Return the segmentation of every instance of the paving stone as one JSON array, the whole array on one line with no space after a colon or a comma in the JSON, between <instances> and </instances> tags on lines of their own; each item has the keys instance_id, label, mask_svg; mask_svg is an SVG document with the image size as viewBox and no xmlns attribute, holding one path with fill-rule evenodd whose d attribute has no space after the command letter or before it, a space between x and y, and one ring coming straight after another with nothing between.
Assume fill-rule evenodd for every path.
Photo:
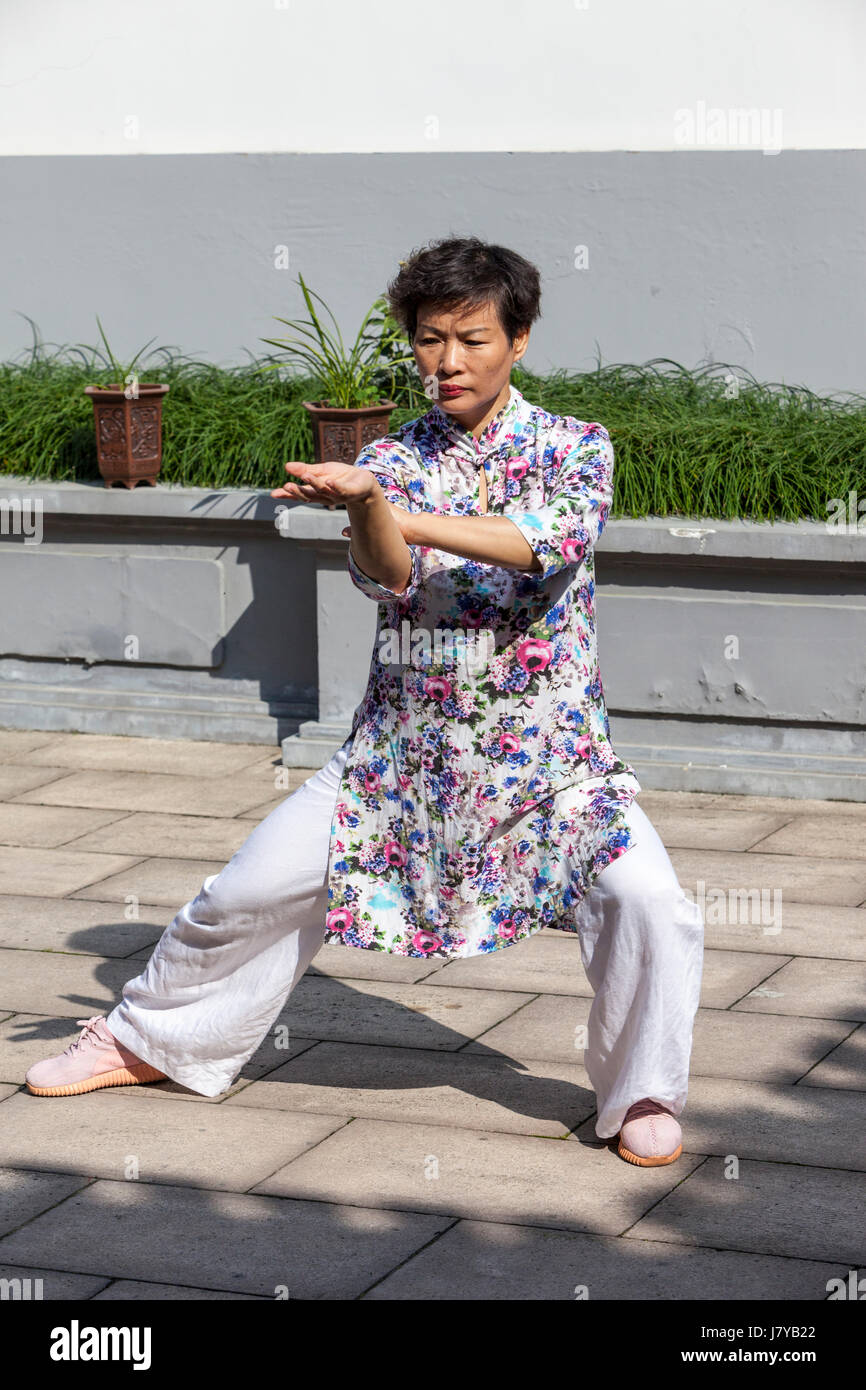
<instances>
[{"instance_id":1,"label":"paving stone","mask_svg":"<svg viewBox=\"0 0 866 1390\"><path fill-rule=\"evenodd\" d=\"M172 909L153 906L138 909L134 903L120 905L115 902L9 895L0 897L0 947L30 950L56 951L120 957L129 957L157 941L174 916ZM124 914L137 912L138 916L127 919Z\"/></svg>"},{"instance_id":2,"label":"paving stone","mask_svg":"<svg viewBox=\"0 0 866 1390\"><path fill-rule=\"evenodd\" d=\"M101 1093L107 1098L119 1096L132 1098L141 1097L155 1097L166 1100L185 1100L207 1105L219 1105L250 1087L251 1084L283 1065L285 1061L321 1045L310 1039L299 1039L292 1041L286 1049L276 1052L267 1038L264 1043L243 1067L238 1078L228 1089L212 1097L202 1095L172 1080L167 1080L124 1087L107 1088ZM320 1113L336 1114L333 1109L327 1113L323 1109Z\"/></svg>"},{"instance_id":3,"label":"paving stone","mask_svg":"<svg viewBox=\"0 0 866 1390\"><path fill-rule=\"evenodd\" d=\"M83 1176L60 1173L50 1173L0 1167L0 1235L5 1235L28 1222L33 1218L55 1207L70 1195L86 1186L89 1179Z\"/></svg>"},{"instance_id":4,"label":"paving stone","mask_svg":"<svg viewBox=\"0 0 866 1390\"><path fill-rule=\"evenodd\" d=\"M858 1092L766 1084L691 1075L687 1103L681 1117L684 1150L693 1154L735 1155L740 1159L757 1159L832 1168L866 1170L866 1098ZM595 1138L594 1123L591 1119L575 1130L577 1136L590 1142Z\"/></svg>"},{"instance_id":5,"label":"paving stone","mask_svg":"<svg viewBox=\"0 0 866 1390\"><path fill-rule=\"evenodd\" d=\"M694 1075L707 1075L770 1082L793 1083L846 1036L851 1025L829 1020L803 1020L778 1016L738 1013L732 1010L699 1009L695 1021L690 1071ZM574 997L546 995L534 1000L509 1019L492 1027L464 1047L464 1053L492 1051L505 1056L563 1062L583 1059L582 1050L575 1049L576 1029L587 1022L591 1001Z\"/></svg>"},{"instance_id":6,"label":"paving stone","mask_svg":"<svg viewBox=\"0 0 866 1390\"><path fill-rule=\"evenodd\" d=\"M282 804L286 796L298 788L308 779L311 774L309 770L301 769L285 769L290 774L286 788L277 796L272 797L260 804L238 814L237 820L251 821L257 824L275 809Z\"/></svg>"},{"instance_id":7,"label":"paving stone","mask_svg":"<svg viewBox=\"0 0 866 1390\"><path fill-rule=\"evenodd\" d=\"M861 1090L866 1088L866 1026L857 1029L800 1080L798 1086L814 1086Z\"/></svg>"},{"instance_id":8,"label":"paving stone","mask_svg":"<svg viewBox=\"0 0 866 1390\"><path fill-rule=\"evenodd\" d=\"M253 827L235 818L172 815L155 813L139 813L126 816L106 829L83 835L74 844L74 848L172 858L217 859L224 863L230 858L252 832ZM16 812L25 809L17 805ZM83 814L113 814L92 812ZM45 811L50 808L31 808Z\"/></svg>"},{"instance_id":9,"label":"paving stone","mask_svg":"<svg viewBox=\"0 0 866 1390\"><path fill-rule=\"evenodd\" d=\"M244 1301L264 1301L264 1295L250 1295L232 1292L159 1283L127 1280L116 1280L107 1286L104 1290L93 1297L92 1301L217 1301L221 1300Z\"/></svg>"},{"instance_id":10,"label":"paving stone","mask_svg":"<svg viewBox=\"0 0 866 1390\"><path fill-rule=\"evenodd\" d=\"M462 1049L463 1055L476 1054L517 1059L583 1065L584 1046L580 1036L588 1018L592 1001L588 998L546 994L532 1000L508 1018L492 1026Z\"/></svg>"},{"instance_id":11,"label":"paving stone","mask_svg":"<svg viewBox=\"0 0 866 1390\"><path fill-rule=\"evenodd\" d=\"M759 846L762 852L835 859L841 857L852 860L866 860L866 826L863 815L850 816L840 813L839 815L797 816L768 835Z\"/></svg>"},{"instance_id":12,"label":"paving stone","mask_svg":"<svg viewBox=\"0 0 866 1390\"><path fill-rule=\"evenodd\" d=\"M397 1121L407 1124L442 1125L485 1131L562 1137L579 1122L595 1112L596 1100L583 1066L537 1062L526 1064L463 1054L444 1054L417 1049L320 1042L316 1047L248 1086L227 1102L232 1106L348 1115Z\"/></svg>"},{"instance_id":13,"label":"paving stone","mask_svg":"<svg viewBox=\"0 0 866 1390\"><path fill-rule=\"evenodd\" d=\"M488 955L453 961L445 964L429 982L439 987L477 987L515 990L530 994L541 993L572 994L583 997L592 996L592 990L583 967L579 935L552 928L550 936L543 932Z\"/></svg>"},{"instance_id":14,"label":"paving stone","mask_svg":"<svg viewBox=\"0 0 866 1390\"><path fill-rule=\"evenodd\" d=\"M785 814L790 818L797 816L850 816L866 820L866 802L855 802L842 799L837 800L766 796L757 794L737 794L713 792L704 793L658 789L646 789L639 794L639 803L648 815L660 808L688 812L703 809L714 809L724 813L735 811L748 813Z\"/></svg>"},{"instance_id":15,"label":"paving stone","mask_svg":"<svg viewBox=\"0 0 866 1390\"><path fill-rule=\"evenodd\" d=\"M759 1012L849 1020L857 1022L866 1020L866 963L835 960L800 958L783 965L767 983L768 994L752 992L734 1006L736 1012Z\"/></svg>"},{"instance_id":16,"label":"paving stone","mask_svg":"<svg viewBox=\"0 0 866 1390\"><path fill-rule=\"evenodd\" d=\"M725 1177L732 1169L725 1159L713 1157L691 1175L626 1233L625 1239L650 1239L779 1255L794 1255L810 1260L862 1262L865 1252L862 1222L853 1218L863 1205L863 1179L860 1173L782 1163L740 1160L738 1177Z\"/></svg>"},{"instance_id":17,"label":"paving stone","mask_svg":"<svg viewBox=\"0 0 866 1390\"><path fill-rule=\"evenodd\" d=\"M13 1012L70 1018L87 1017L108 1012L120 998L124 983L141 973L141 963L94 956L72 955L41 951L0 950L0 1006Z\"/></svg>"},{"instance_id":18,"label":"paving stone","mask_svg":"<svg viewBox=\"0 0 866 1390\"><path fill-rule=\"evenodd\" d=\"M0 762L15 762L22 756L41 746L54 741L56 737L55 733L24 730L0 730Z\"/></svg>"},{"instance_id":19,"label":"paving stone","mask_svg":"<svg viewBox=\"0 0 866 1390\"><path fill-rule=\"evenodd\" d=\"M135 863L134 856L106 854L60 849L20 848L0 846L0 893L60 897L119 872Z\"/></svg>"},{"instance_id":20,"label":"paving stone","mask_svg":"<svg viewBox=\"0 0 866 1390\"><path fill-rule=\"evenodd\" d=\"M167 1282L272 1297L280 1285L292 1299L352 1300L449 1226L451 1218L361 1209L320 1200L305 1202L223 1192L198 1192L188 1187L98 1181L80 1196L69 1199L48 1221L42 1217L0 1243L0 1259L63 1264L67 1268L141 1281Z\"/></svg>"},{"instance_id":21,"label":"paving stone","mask_svg":"<svg viewBox=\"0 0 866 1390\"><path fill-rule=\"evenodd\" d=\"M55 734L28 755L27 762L31 765L103 771L130 771L187 775L199 778L221 778L253 765L262 766L269 750L265 744L233 744L217 742L77 734L70 734L58 738ZM279 750L274 749L271 756L279 758Z\"/></svg>"},{"instance_id":22,"label":"paving stone","mask_svg":"<svg viewBox=\"0 0 866 1390\"><path fill-rule=\"evenodd\" d=\"M725 912L717 915L728 917L726 923L715 923L713 914L705 910L705 944L707 948L774 953L787 956L817 956L851 960L866 959L866 910L832 905L794 902L784 898L778 900L778 916L769 897L763 923L760 913Z\"/></svg>"},{"instance_id":23,"label":"paving stone","mask_svg":"<svg viewBox=\"0 0 866 1390\"><path fill-rule=\"evenodd\" d=\"M405 957L389 952L379 952L336 944L326 944L320 948L307 972L310 977L321 975L333 978L381 980L404 983L413 983L422 980L430 981L443 970L443 962L415 957Z\"/></svg>"},{"instance_id":24,"label":"paving stone","mask_svg":"<svg viewBox=\"0 0 866 1390\"><path fill-rule=\"evenodd\" d=\"M105 1277L62 1273L52 1269L0 1264L0 1280L18 1280L22 1298L45 1301L88 1300L99 1294L106 1284Z\"/></svg>"},{"instance_id":25,"label":"paving stone","mask_svg":"<svg viewBox=\"0 0 866 1390\"><path fill-rule=\"evenodd\" d=\"M0 1087L0 1102L6 1099L17 1091L18 1087L13 1084L2 1084Z\"/></svg>"},{"instance_id":26,"label":"paving stone","mask_svg":"<svg viewBox=\"0 0 866 1390\"><path fill-rule=\"evenodd\" d=\"M559 931L559 940L540 934L491 955L455 961L445 965L429 983L439 986L483 987L592 998L593 991L582 964L579 936ZM727 1008L780 966L778 956L742 952L705 950L700 1001L706 1007Z\"/></svg>"},{"instance_id":27,"label":"paving stone","mask_svg":"<svg viewBox=\"0 0 866 1390\"><path fill-rule=\"evenodd\" d=\"M200 1106L193 1109L153 1097L110 1096L98 1091L71 1097L36 1097L22 1091L4 1103L4 1124L0 1132L0 1163L10 1166L83 1173L124 1181L129 1161L138 1163L136 1181L178 1184L244 1191L346 1123L344 1117L297 1113L290 1121L278 1113Z\"/></svg>"},{"instance_id":28,"label":"paving stone","mask_svg":"<svg viewBox=\"0 0 866 1390\"><path fill-rule=\"evenodd\" d=\"M764 1300L824 1300L828 1280L838 1274L838 1266L829 1263L697 1248L647 1240L624 1241L607 1237L463 1219L365 1294L362 1301L439 1301L446 1290L450 1299L505 1301L573 1300L583 1296L592 1304L599 1301Z\"/></svg>"},{"instance_id":29,"label":"paving stone","mask_svg":"<svg viewBox=\"0 0 866 1390\"><path fill-rule=\"evenodd\" d=\"M413 985L380 981L354 980L350 982L305 975L290 995L277 1021L287 1023L291 1037L311 1037L322 1040L440 1049L452 1052L520 1008L529 997L510 991L439 989L424 983Z\"/></svg>"},{"instance_id":30,"label":"paving stone","mask_svg":"<svg viewBox=\"0 0 866 1390\"><path fill-rule=\"evenodd\" d=\"M0 844L13 846L48 847L63 845L123 817L122 812L54 806L32 806L0 802ZM76 846L76 848L92 848L104 851L107 847L99 842L98 833L92 845Z\"/></svg>"},{"instance_id":31,"label":"paving stone","mask_svg":"<svg viewBox=\"0 0 866 1390\"><path fill-rule=\"evenodd\" d=\"M640 795L638 803L652 821L666 848L679 848L745 851L785 825L791 817L785 812L769 813L762 810L748 811L719 808L683 807L660 804L654 805L651 814L644 804L644 794Z\"/></svg>"},{"instance_id":32,"label":"paving stone","mask_svg":"<svg viewBox=\"0 0 866 1390\"><path fill-rule=\"evenodd\" d=\"M840 1040L840 1035L851 1026L834 1020L800 1019L781 1016L737 1013L733 1010L699 1010L695 1023L690 1071L694 1075L735 1078L770 1083L793 1083ZM750 1027L741 1027L734 1019L749 1019Z\"/></svg>"},{"instance_id":33,"label":"paving stone","mask_svg":"<svg viewBox=\"0 0 866 1390\"><path fill-rule=\"evenodd\" d=\"M704 1008L725 1009L733 1005L747 992L767 982L768 987L773 987L775 975L784 959L774 955L744 952L705 949L700 1003Z\"/></svg>"},{"instance_id":34,"label":"paving stone","mask_svg":"<svg viewBox=\"0 0 866 1390\"><path fill-rule=\"evenodd\" d=\"M708 850L671 849L670 857L682 887L695 893L698 881L703 882L705 895L709 897L711 890L720 890L778 889L782 895L796 901L856 907L866 900L866 865L852 860L765 854L753 851L738 853ZM41 795L38 791L27 795L33 797Z\"/></svg>"},{"instance_id":35,"label":"paving stone","mask_svg":"<svg viewBox=\"0 0 866 1390\"><path fill-rule=\"evenodd\" d=\"M102 808L144 812L166 812L213 817L233 817L242 811L262 803L267 787L266 780L244 770L230 777L202 777L136 772L108 772L87 771L72 773L41 787L32 782L33 790L24 790L15 800L24 804L45 804ZM26 769L22 772L37 776L38 769Z\"/></svg>"},{"instance_id":36,"label":"paving stone","mask_svg":"<svg viewBox=\"0 0 866 1390\"><path fill-rule=\"evenodd\" d=\"M0 802L5 802L37 788L47 786L65 775L64 771L8 763L0 767Z\"/></svg>"},{"instance_id":37,"label":"paving stone","mask_svg":"<svg viewBox=\"0 0 866 1390\"><path fill-rule=\"evenodd\" d=\"M126 900L131 894L141 903L173 908L175 913L197 895L205 878L220 873L226 861L157 857L142 860L127 870L105 877L92 887L79 890L74 897Z\"/></svg>"},{"instance_id":38,"label":"paving stone","mask_svg":"<svg viewBox=\"0 0 866 1390\"><path fill-rule=\"evenodd\" d=\"M584 1145L572 1138L561 1140L476 1131L441 1125L410 1125L358 1118L309 1153L258 1184L254 1191L297 1198L333 1199L336 1193L354 1205L464 1216L614 1234L630 1226L704 1159L685 1154L675 1165L635 1169L604 1147Z\"/></svg>"}]
</instances>

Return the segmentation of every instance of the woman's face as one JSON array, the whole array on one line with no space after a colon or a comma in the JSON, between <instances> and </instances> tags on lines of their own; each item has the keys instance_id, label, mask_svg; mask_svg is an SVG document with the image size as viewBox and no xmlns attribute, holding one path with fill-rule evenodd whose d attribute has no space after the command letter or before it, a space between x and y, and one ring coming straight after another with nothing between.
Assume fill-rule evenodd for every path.
<instances>
[{"instance_id":1,"label":"woman's face","mask_svg":"<svg viewBox=\"0 0 866 1390\"><path fill-rule=\"evenodd\" d=\"M493 302L474 309L438 310L432 302L423 302L418 308L416 332L412 346L418 371L428 395L448 414L471 425L507 397L512 365L525 352L530 331L523 331L510 345Z\"/></svg>"}]
</instances>

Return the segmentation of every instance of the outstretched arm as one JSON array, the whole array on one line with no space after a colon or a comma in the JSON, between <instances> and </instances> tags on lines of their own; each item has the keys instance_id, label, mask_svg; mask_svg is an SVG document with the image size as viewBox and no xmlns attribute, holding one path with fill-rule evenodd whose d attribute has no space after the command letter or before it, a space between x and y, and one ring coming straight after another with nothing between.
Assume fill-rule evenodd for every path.
<instances>
[{"instance_id":1,"label":"outstretched arm","mask_svg":"<svg viewBox=\"0 0 866 1390\"><path fill-rule=\"evenodd\" d=\"M351 528L351 550L360 569L373 580L398 594L405 590L412 575L413 557L395 516L396 508L389 504L379 483L370 470L335 462L312 464L294 462L285 464L286 469L302 480L301 484L288 482L270 494L276 498L286 497L323 503L339 501L345 503Z\"/></svg>"}]
</instances>

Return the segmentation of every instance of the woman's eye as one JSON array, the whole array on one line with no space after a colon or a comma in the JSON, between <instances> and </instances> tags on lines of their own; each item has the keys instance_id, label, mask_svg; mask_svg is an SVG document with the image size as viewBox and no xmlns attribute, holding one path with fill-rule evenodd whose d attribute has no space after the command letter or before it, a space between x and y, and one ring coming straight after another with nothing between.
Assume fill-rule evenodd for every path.
<instances>
[{"instance_id":1,"label":"woman's eye","mask_svg":"<svg viewBox=\"0 0 866 1390\"><path fill-rule=\"evenodd\" d=\"M422 338L415 340L421 345L428 345L437 341L436 339L428 337L426 338ZM485 346L484 342L477 340L465 340L467 346Z\"/></svg>"}]
</instances>

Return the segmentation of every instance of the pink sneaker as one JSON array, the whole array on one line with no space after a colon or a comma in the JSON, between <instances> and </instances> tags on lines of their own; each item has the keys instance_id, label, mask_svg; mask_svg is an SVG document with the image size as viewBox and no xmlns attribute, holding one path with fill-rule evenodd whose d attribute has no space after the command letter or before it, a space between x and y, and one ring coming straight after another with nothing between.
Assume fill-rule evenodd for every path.
<instances>
[{"instance_id":1,"label":"pink sneaker","mask_svg":"<svg viewBox=\"0 0 866 1390\"><path fill-rule=\"evenodd\" d=\"M135 1056L132 1052L120 1045L107 1028L105 1016L95 1016L87 1020L76 1020L77 1024L84 1025L82 1033L62 1054L37 1063L28 1070L24 1081L32 1094L46 1096L69 1096L109 1086L133 1084L166 1079L164 1074Z\"/></svg>"},{"instance_id":2,"label":"pink sneaker","mask_svg":"<svg viewBox=\"0 0 866 1390\"><path fill-rule=\"evenodd\" d=\"M628 1109L620 1131L618 1147L618 1155L627 1161L640 1166L658 1166L674 1162L682 1154L681 1131L679 1123L668 1108L653 1100L645 1098L636 1102Z\"/></svg>"}]
</instances>

